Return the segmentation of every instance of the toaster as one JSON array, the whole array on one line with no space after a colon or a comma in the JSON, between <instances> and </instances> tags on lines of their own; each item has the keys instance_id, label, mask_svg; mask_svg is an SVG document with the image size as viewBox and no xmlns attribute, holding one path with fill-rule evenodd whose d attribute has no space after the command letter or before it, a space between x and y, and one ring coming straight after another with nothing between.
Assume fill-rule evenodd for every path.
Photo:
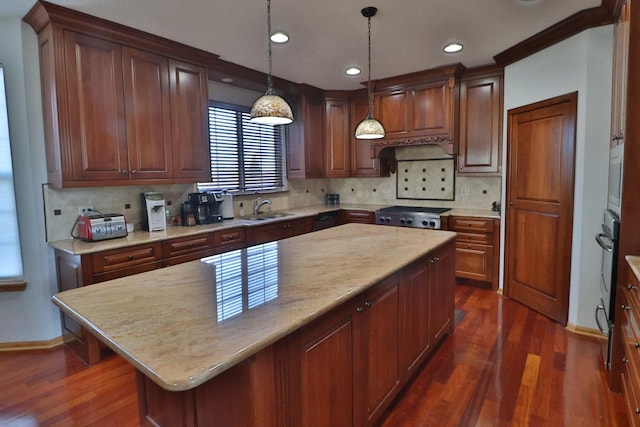
<instances>
[{"instance_id":1,"label":"toaster","mask_svg":"<svg viewBox=\"0 0 640 427\"><path fill-rule=\"evenodd\" d=\"M88 241L97 241L128 236L127 235L126 221L124 216L120 214L94 214L90 215L81 215L78 219L78 237L83 240Z\"/></svg>"}]
</instances>

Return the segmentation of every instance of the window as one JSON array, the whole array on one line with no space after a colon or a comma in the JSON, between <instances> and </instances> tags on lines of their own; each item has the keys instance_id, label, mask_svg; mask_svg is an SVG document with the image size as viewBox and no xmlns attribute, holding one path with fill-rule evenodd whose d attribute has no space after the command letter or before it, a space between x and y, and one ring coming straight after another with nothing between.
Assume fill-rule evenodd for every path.
<instances>
[{"instance_id":1,"label":"window","mask_svg":"<svg viewBox=\"0 0 640 427\"><path fill-rule=\"evenodd\" d=\"M0 233L0 270L0 290L16 290L24 287L21 251L17 219L10 144L6 98L3 68L0 64L0 201L0 222L2 226L2 233Z\"/></svg>"},{"instance_id":2,"label":"window","mask_svg":"<svg viewBox=\"0 0 640 427\"><path fill-rule=\"evenodd\" d=\"M233 192L248 193L258 191L281 191L285 189L284 170L284 159L283 150L285 134L282 126L261 125L250 121L249 108L228 104L212 102L209 107L209 132L212 178L210 183L199 183L199 190L228 190Z\"/></svg>"}]
</instances>

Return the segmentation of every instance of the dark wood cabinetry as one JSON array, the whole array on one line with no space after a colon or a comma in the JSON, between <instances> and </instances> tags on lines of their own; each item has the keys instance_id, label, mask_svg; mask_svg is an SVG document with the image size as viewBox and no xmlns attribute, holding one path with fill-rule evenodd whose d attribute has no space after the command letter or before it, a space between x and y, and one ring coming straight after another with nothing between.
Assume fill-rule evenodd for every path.
<instances>
[{"instance_id":1,"label":"dark wood cabinetry","mask_svg":"<svg viewBox=\"0 0 640 427\"><path fill-rule=\"evenodd\" d=\"M426 358L443 335L453 331L454 304L453 299L455 283L453 275L454 243L451 242L383 281L358 297L296 332L289 339L291 425L304 426L361 426L374 425L403 386Z\"/></svg>"},{"instance_id":2,"label":"dark wood cabinetry","mask_svg":"<svg viewBox=\"0 0 640 427\"><path fill-rule=\"evenodd\" d=\"M501 171L501 147L503 96L503 68L490 67L466 74L462 79L460 86L460 113L458 155L458 175L490 174L499 175Z\"/></svg>"},{"instance_id":3,"label":"dark wood cabinetry","mask_svg":"<svg viewBox=\"0 0 640 427\"><path fill-rule=\"evenodd\" d=\"M281 221L274 222L247 228L247 245L250 246L291 237L302 234L308 233L313 230L313 217L303 218Z\"/></svg>"},{"instance_id":4,"label":"dark wood cabinetry","mask_svg":"<svg viewBox=\"0 0 640 427\"><path fill-rule=\"evenodd\" d=\"M460 64L432 70L395 77L376 81L376 117L385 127L386 135L384 139L372 144L379 150L400 145L433 144L440 144L447 154L456 153L456 137L458 125L459 75L463 68Z\"/></svg>"},{"instance_id":5,"label":"dark wood cabinetry","mask_svg":"<svg viewBox=\"0 0 640 427\"><path fill-rule=\"evenodd\" d=\"M213 237L211 233L172 239L162 242L163 252L163 266L168 266L202 258L214 254L212 241Z\"/></svg>"},{"instance_id":6,"label":"dark wood cabinetry","mask_svg":"<svg viewBox=\"0 0 640 427\"><path fill-rule=\"evenodd\" d=\"M324 132L326 177L331 178L349 177L351 174L350 170L351 160L350 109L349 95L348 92L336 92L332 91L325 93L325 112L324 116L325 130Z\"/></svg>"},{"instance_id":7,"label":"dark wood cabinetry","mask_svg":"<svg viewBox=\"0 0 640 427\"><path fill-rule=\"evenodd\" d=\"M184 59L196 50L185 46L173 57L175 44L122 26L48 3L38 3L24 19L38 32L42 86L46 152L49 183L56 187L70 187L185 182L209 179L206 109L207 103L207 69L198 60L204 61L198 52L193 62Z\"/></svg>"},{"instance_id":8,"label":"dark wood cabinetry","mask_svg":"<svg viewBox=\"0 0 640 427\"><path fill-rule=\"evenodd\" d=\"M612 96L611 119L611 148L623 143L625 138L625 132L628 64L629 56L629 43L631 8L631 0L622 0L622 4L619 16L614 27L613 69L612 72Z\"/></svg>"},{"instance_id":9,"label":"dark wood cabinetry","mask_svg":"<svg viewBox=\"0 0 640 427\"><path fill-rule=\"evenodd\" d=\"M499 239L499 220L490 218L451 216L449 220L449 230L457 232L456 249L456 277L471 280L473 284L478 284L496 289L498 285Z\"/></svg>"},{"instance_id":10,"label":"dark wood cabinetry","mask_svg":"<svg viewBox=\"0 0 640 427\"><path fill-rule=\"evenodd\" d=\"M640 295L640 282L630 267L627 268L627 282L618 286L617 302L618 308L616 314L616 325L619 326L618 330L621 334L623 346L620 356L621 362L621 385L631 426L640 426Z\"/></svg>"},{"instance_id":11,"label":"dark wood cabinetry","mask_svg":"<svg viewBox=\"0 0 640 427\"><path fill-rule=\"evenodd\" d=\"M322 91L303 86L298 103L293 124L288 126L287 151L287 175L289 179L321 178L325 176L324 163L324 104Z\"/></svg>"},{"instance_id":12,"label":"dark wood cabinetry","mask_svg":"<svg viewBox=\"0 0 640 427\"><path fill-rule=\"evenodd\" d=\"M341 223L358 223L375 224L375 212L365 210L349 209L343 209L341 212Z\"/></svg>"}]
</instances>

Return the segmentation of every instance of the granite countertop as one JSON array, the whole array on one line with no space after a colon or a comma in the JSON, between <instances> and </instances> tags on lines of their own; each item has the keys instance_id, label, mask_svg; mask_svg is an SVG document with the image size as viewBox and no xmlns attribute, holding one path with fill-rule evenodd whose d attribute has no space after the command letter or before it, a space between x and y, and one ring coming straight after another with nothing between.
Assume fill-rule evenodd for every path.
<instances>
[{"instance_id":1,"label":"granite countertop","mask_svg":"<svg viewBox=\"0 0 640 427\"><path fill-rule=\"evenodd\" d=\"M640 256L636 256L626 255L625 259L638 279L640 280Z\"/></svg>"},{"instance_id":2,"label":"granite countertop","mask_svg":"<svg viewBox=\"0 0 640 427\"><path fill-rule=\"evenodd\" d=\"M298 208L292 208L277 212L286 212L288 216L259 221L244 219L240 217L218 223L188 227L180 226L170 226L166 230L149 232L140 229L130 233L125 237L94 242L87 242L80 239L67 239L48 242L48 245L56 249L75 255L81 255L142 244L160 242L169 239L196 235L203 233L208 233L236 227L248 227L257 226L272 222L283 221L317 215L324 212L329 212L342 209L354 209L374 211L387 205L375 205L344 204L340 205L320 205Z\"/></svg>"},{"instance_id":3,"label":"granite countertop","mask_svg":"<svg viewBox=\"0 0 640 427\"><path fill-rule=\"evenodd\" d=\"M341 204L339 205L318 205L296 208L292 208L273 212L283 212L288 214L287 216L259 221L244 219L240 217L218 223L190 227L176 226L168 227L167 230L150 232L139 230L130 233L125 237L94 242L88 242L78 239L67 239L48 242L48 245L56 249L75 255L83 255L108 250L149 243L159 242L170 239L212 232L237 227L249 227L263 225L270 222L284 221L316 215L320 213L344 209L351 210L364 210L372 212L391 205L355 204ZM500 212L494 212L489 209L464 209L454 208L442 215L447 216L468 216L492 218L500 218Z\"/></svg>"},{"instance_id":4,"label":"granite countertop","mask_svg":"<svg viewBox=\"0 0 640 427\"><path fill-rule=\"evenodd\" d=\"M347 224L341 226L206 258L60 293L53 297L53 302L160 386L172 392L194 388L367 289L389 275L455 237L453 232L397 227L381 227L369 224ZM247 297L240 294L240 289L255 291ZM238 273L242 265L252 271Z\"/></svg>"}]
</instances>

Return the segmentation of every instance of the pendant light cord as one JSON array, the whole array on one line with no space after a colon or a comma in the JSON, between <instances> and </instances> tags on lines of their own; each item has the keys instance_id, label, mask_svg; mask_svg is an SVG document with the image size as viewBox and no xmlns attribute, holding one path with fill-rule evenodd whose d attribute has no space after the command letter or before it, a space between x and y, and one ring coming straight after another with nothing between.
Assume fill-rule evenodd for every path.
<instances>
[{"instance_id":1,"label":"pendant light cord","mask_svg":"<svg viewBox=\"0 0 640 427\"><path fill-rule=\"evenodd\" d=\"M268 30L268 86L267 91L269 92L273 90L272 77L272 52L271 29L271 0L268 0L267 3Z\"/></svg>"},{"instance_id":2,"label":"pendant light cord","mask_svg":"<svg viewBox=\"0 0 640 427\"><path fill-rule=\"evenodd\" d=\"M367 117L368 119L372 118L373 102L372 103L371 90L371 17L368 17L368 113Z\"/></svg>"}]
</instances>

